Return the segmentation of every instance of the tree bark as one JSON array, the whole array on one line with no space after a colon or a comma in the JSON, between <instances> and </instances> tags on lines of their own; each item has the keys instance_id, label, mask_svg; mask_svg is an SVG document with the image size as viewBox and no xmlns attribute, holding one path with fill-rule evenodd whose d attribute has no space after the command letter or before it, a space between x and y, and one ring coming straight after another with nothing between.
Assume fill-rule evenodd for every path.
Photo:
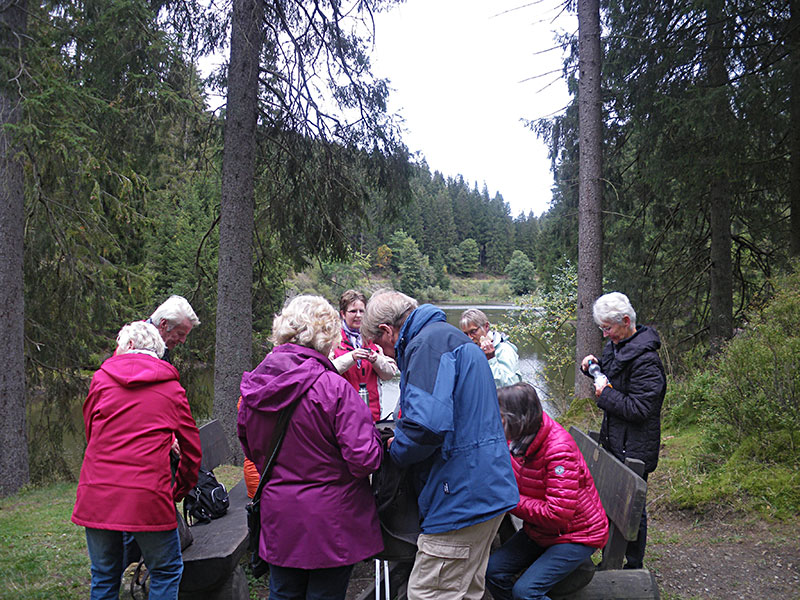
<instances>
[{"instance_id":1,"label":"tree bark","mask_svg":"<svg viewBox=\"0 0 800 600\"><path fill-rule=\"evenodd\" d=\"M260 54L263 42L262 25L264 12L263 3L258 0L234 0L232 24L223 156L219 242L218 285L213 415L221 422L235 459L240 461L242 454L236 433L236 411L242 372L252 369L252 310L254 187L258 85Z\"/></svg>"},{"instance_id":2,"label":"tree bark","mask_svg":"<svg viewBox=\"0 0 800 600\"><path fill-rule=\"evenodd\" d=\"M797 259L800 258L800 0L790 0L790 18L789 27L791 80L790 97L790 150L791 154L790 163L790 184L789 188L790 204L790 248L791 256Z\"/></svg>"},{"instance_id":3,"label":"tree bark","mask_svg":"<svg viewBox=\"0 0 800 600\"><path fill-rule=\"evenodd\" d=\"M602 140L600 22L598 0L578 0L579 39L579 86L578 90L579 116L579 225L578 270L575 397L594 397L592 382L580 373L580 363L584 356L591 354L599 355L601 338L592 316L593 301L601 294L602 285Z\"/></svg>"},{"instance_id":4,"label":"tree bark","mask_svg":"<svg viewBox=\"0 0 800 600\"><path fill-rule=\"evenodd\" d=\"M24 180L23 165L17 154L12 133L3 126L0 130L0 355L4 358L0 372L0 478L0 498L13 494L29 481L28 450L26 424L26 397L24 359L24 313L23 258L24 223ZM0 83L0 126L18 124L21 110L20 105L19 81L13 80L21 68L23 54L22 44L27 24L27 0L17 0L0 10L0 58L3 62Z\"/></svg>"},{"instance_id":5,"label":"tree bark","mask_svg":"<svg viewBox=\"0 0 800 600\"><path fill-rule=\"evenodd\" d=\"M711 163L709 170L709 182L711 246L709 342L712 354L718 352L725 341L731 338L733 330L733 295L731 249L732 245L731 228L731 195L729 187L730 173L723 158L726 154L718 145L723 136L716 136L713 129L710 134L708 158ZM728 81L725 60L723 0L716 0L709 5L708 16L708 78L710 93L714 95L712 103L713 122L723 129L732 127L732 117L725 91Z\"/></svg>"}]
</instances>

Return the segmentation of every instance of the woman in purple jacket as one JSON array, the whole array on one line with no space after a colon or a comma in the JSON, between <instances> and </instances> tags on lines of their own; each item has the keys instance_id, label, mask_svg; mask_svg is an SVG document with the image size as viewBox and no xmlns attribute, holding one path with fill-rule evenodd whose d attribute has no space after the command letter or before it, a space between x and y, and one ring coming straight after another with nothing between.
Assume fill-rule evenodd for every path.
<instances>
[{"instance_id":1,"label":"woman in purple jacket","mask_svg":"<svg viewBox=\"0 0 800 600\"><path fill-rule=\"evenodd\" d=\"M276 346L253 371L244 373L241 385L242 402L238 417L238 433L246 456L253 461L261 472L266 462L266 454L280 410L299 397L271 475L262 492L262 524L259 554L270 566L270 600L344 600L353 565L383 550L375 503L368 482L368 475L377 470L382 460L380 437L368 408L351 385L338 374L328 357L332 347L340 341L340 325L336 311L325 299L314 296L298 296L289 302L274 321L272 339Z\"/></svg>"}]
</instances>

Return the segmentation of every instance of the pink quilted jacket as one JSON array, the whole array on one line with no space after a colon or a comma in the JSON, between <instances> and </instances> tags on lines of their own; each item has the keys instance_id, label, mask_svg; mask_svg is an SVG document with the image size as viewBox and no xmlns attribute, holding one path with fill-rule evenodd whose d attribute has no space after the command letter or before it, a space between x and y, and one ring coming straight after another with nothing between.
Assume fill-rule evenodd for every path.
<instances>
[{"instance_id":1,"label":"pink quilted jacket","mask_svg":"<svg viewBox=\"0 0 800 600\"><path fill-rule=\"evenodd\" d=\"M544 413L541 428L529 447L524 457L512 457L512 464L520 492L520 503L510 512L524 521L524 530L529 537L540 546L545 547L560 543L580 543L597 548L603 547L608 539L608 521L593 480L581 453L570 434L559 424Z\"/></svg>"}]
</instances>

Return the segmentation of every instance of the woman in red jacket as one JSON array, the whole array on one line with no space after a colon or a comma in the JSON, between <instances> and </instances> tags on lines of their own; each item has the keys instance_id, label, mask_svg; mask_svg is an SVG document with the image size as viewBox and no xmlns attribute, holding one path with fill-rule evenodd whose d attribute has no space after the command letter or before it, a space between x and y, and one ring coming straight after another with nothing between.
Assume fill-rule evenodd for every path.
<instances>
[{"instance_id":1,"label":"woman in red jacket","mask_svg":"<svg viewBox=\"0 0 800 600\"><path fill-rule=\"evenodd\" d=\"M580 451L568 432L544 412L535 390L526 382L498 389L501 414L512 457L512 462L520 494L520 502L510 513L522 519L524 527L490 557L487 572L487 586L495 600L546 600L548 591L606 543L608 536L608 522L592 477ZM516 574L521 573L520 577L514 582Z\"/></svg>"},{"instance_id":2,"label":"woman in red jacket","mask_svg":"<svg viewBox=\"0 0 800 600\"><path fill-rule=\"evenodd\" d=\"M176 600L183 568L174 503L182 499L196 483L201 456L199 435L175 367L159 358L164 354L165 345L157 329L146 322L135 322L123 327L117 336L117 353L104 362L93 378L83 408L87 445L79 481L72 521L86 528L87 545L91 562L91 600L117 600L123 571L123 532L130 532L140 547L150 573L150 600ZM179 443L180 455L174 487L171 483L170 453L174 438Z\"/></svg>"},{"instance_id":3,"label":"woman in red jacket","mask_svg":"<svg viewBox=\"0 0 800 600\"><path fill-rule=\"evenodd\" d=\"M374 422L381 419L381 409L378 379L390 381L398 371L394 360L384 355L379 347L361 336L360 328L366 305L366 298L363 293L352 289L344 292L339 300L340 316L342 321L341 342L332 352L332 361L337 371L359 392L361 384L365 384L368 395L368 402Z\"/></svg>"}]
</instances>

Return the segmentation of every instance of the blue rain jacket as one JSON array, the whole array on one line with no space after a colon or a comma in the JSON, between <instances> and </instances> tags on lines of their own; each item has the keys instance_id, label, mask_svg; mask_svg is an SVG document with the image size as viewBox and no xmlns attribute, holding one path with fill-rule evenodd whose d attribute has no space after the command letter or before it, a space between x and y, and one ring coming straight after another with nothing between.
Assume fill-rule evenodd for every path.
<instances>
[{"instance_id":1,"label":"blue rain jacket","mask_svg":"<svg viewBox=\"0 0 800 600\"><path fill-rule=\"evenodd\" d=\"M397 363L401 371L399 408L400 417L395 428L395 438L389 449L391 458L401 467L410 467L417 491L422 533L440 533L459 529L488 520L517 506L519 496L500 416L494 380L484 353L468 336L446 322L445 314L434 306L426 304L413 311L402 327L395 347Z\"/></svg>"}]
</instances>

